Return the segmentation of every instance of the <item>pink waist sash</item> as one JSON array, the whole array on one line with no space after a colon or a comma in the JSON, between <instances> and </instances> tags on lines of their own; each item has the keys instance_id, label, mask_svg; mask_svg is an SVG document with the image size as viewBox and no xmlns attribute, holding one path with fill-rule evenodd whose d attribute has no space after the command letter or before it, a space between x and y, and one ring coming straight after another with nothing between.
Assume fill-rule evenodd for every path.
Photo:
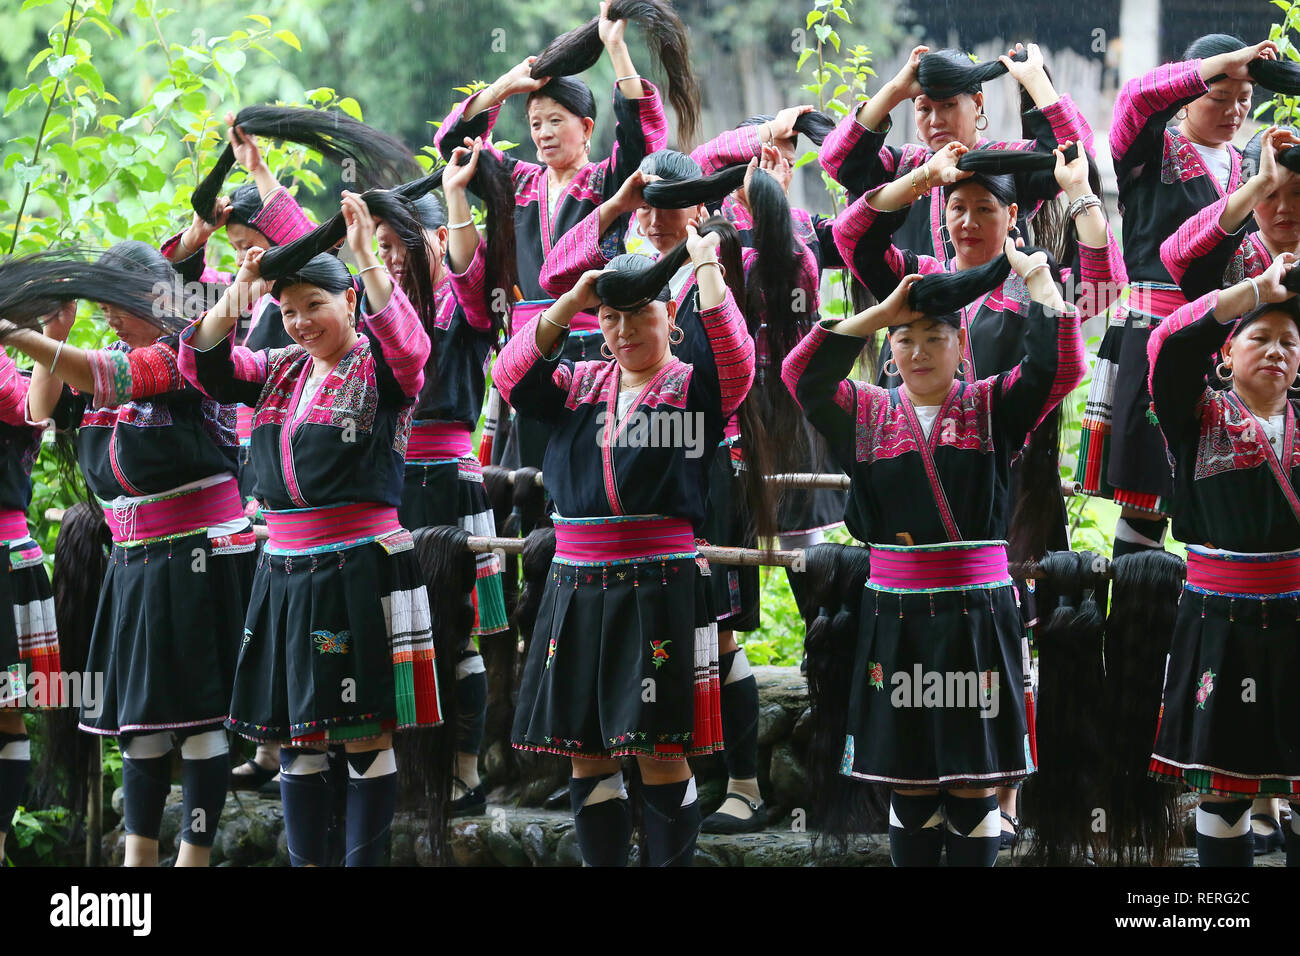
<instances>
[{"instance_id":1,"label":"pink waist sash","mask_svg":"<svg viewBox=\"0 0 1300 956\"><path fill-rule=\"evenodd\" d=\"M342 505L281 511L263 511L268 530L267 553L292 553L348 547L402 530L395 507L369 502L361 502Z\"/></svg>"},{"instance_id":2,"label":"pink waist sash","mask_svg":"<svg viewBox=\"0 0 1300 956\"><path fill-rule=\"evenodd\" d=\"M12 511L0 511L0 541L15 541L27 539L31 536L27 523L26 514L22 511L14 510Z\"/></svg>"},{"instance_id":3,"label":"pink waist sash","mask_svg":"<svg viewBox=\"0 0 1300 956\"><path fill-rule=\"evenodd\" d=\"M939 591L994 587L1010 584L1005 542L955 542L911 547L871 545L869 587L877 590L896 591Z\"/></svg>"},{"instance_id":4,"label":"pink waist sash","mask_svg":"<svg viewBox=\"0 0 1300 956\"><path fill-rule=\"evenodd\" d=\"M511 319L511 335L515 334L522 326L553 304L555 300L524 300L514 303ZM572 332L599 332L599 316L584 311L574 315L570 322L570 328Z\"/></svg>"},{"instance_id":5,"label":"pink waist sash","mask_svg":"<svg viewBox=\"0 0 1300 956\"><path fill-rule=\"evenodd\" d=\"M104 505L105 517L115 543L143 540L193 532L202 529L240 520L244 515L237 483L231 479L209 487L120 507Z\"/></svg>"},{"instance_id":6,"label":"pink waist sash","mask_svg":"<svg viewBox=\"0 0 1300 956\"><path fill-rule=\"evenodd\" d=\"M418 422L413 424L407 449L406 460L413 461L459 458L473 453L472 440L472 431L466 424L451 422Z\"/></svg>"},{"instance_id":7,"label":"pink waist sash","mask_svg":"<svg viewBox=\"0 0 1300 956\"><path fill-rule=\"evenodd\" d=\"M1166 318L1179 308L1187 304L1187 300L1179 288L1150 283L1133 282L1130 287L1130 294L1127 304L1128 311L1138 311L1157 318Z\"/></svg>"},{"instance_id":8,"label":"pink waist sash","mask_svg":"<svg viewBox=\"0 0 1300 956\"><path fill-rule=\"evenodd\" d=\"M1271 554L1215 554L1193 545L1188 548L1186 588L1198 593L1260 599L1293 596L1300 592L1300 551Z\"/></svg>"},{"instance_id":9,"label":"pink waist sash","mask_svg":"<svg viewBox=\"0 0 1300 956\"><path fill-rule=\"evenodd\" d=\"M636 516L603 518L569 519L553 516L556 535L555 561L562 564L581 565L628 563L643 560L681 559L696 556L696 547L692 525L683 519L655 516Z\"/></svg>"},{"instance_id":10,"label":"pink waist sash","mask_svg":"<svg viewBox=\"0 0 1300 956\"><path fill-rule=\"evenodd\" d=\"M254 409L241 404L236 406L236 434L240 444L246 444L250 442L254 415Z\"/></svg>"}]
</instances>

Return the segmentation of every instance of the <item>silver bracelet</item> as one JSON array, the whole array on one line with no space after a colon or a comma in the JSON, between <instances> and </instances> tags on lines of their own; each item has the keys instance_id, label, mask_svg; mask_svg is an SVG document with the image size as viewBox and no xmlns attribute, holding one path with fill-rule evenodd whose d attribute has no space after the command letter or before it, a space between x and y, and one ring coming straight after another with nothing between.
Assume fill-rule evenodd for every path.
<instances>
[{"instance_id":1,"label":"silver bracelet","mask_svg":"<svg viewBox=\"0 0 1300 956\"><path fill-rule=\"evenodd\" d=\"M1026 274L1023 279L1026 285L1034 273L1042 269L1048 269L1050 264L1046 262L1043 262L1031 268Z\"/></svg>"},{"instance_id":2,"label":"silver bracelet","mask_svg":"<svg viewBox=\"0 0 1300 956\"><path fill-rule=\"evenodd\" d=\"M1102 200L1094 194L1089 193L1074 200L1070 203L1067 212L1068 217L1072 220L1082 213L1093 207L1099 207L1103 206Z\"/></svg>"},{"instance_id":3,"label":"silver bracelet","mask_svg":"<svg viewBox=\"0 0 1300 956\"><path fill-rule=\"evenodd\" d=\"M471 215L471 217L461 222L448 224L448 229L458 229L474 225L474 221Z\"/></svg>"},{"instance_id":4,"label":"silver bracelet","mask_svg":"<svg viewBox=\"0 0 1300 956\"><path fill-rule=\"evenodd\" d=\"M1260 306L1260 295L1257 280L1255 277L1248 277L1247 280L1251 285L1252 289L1254 292L1255 301L1250 311L1252 311Z\"/></svg>"},{"instance_id":5,"label":"silver bracelet","mask_svg":"<svg viewBox=\"0 0 1300 956\"><path fill-rule=\"evenodd\" d=\"M367 267L366 267L358 271L357 276L359 277L370 271L377 269L382 269L387 268L381 263Z\"/></svg>"},{"instance_id":6,"label":"silver bracelet","mask_svg":"<svg viewBox=\"0 0 1300 956\"><path fill-rule=\"evenodd\" d=\"M626 80L638 80L642 79L641 75L637 74L632 74L630 75L616 78L615 83L620 83Z\"/></svg>"},{"instance_id":7,"label":"silver bracelet","mask_svg":"<svg viewBox=\"0 0 1300 956\"><path fill-rule=\"evenodd\" d=\"M540 316L541 320L546 322L559 329L565 332L570 331L570 326L565 324L561 324L550 318L545 310Z\"/></svg>"},{"instance_id":8,"label":"silver bracelet","mask_svg":"<svg viewBox=\"0 0 1300 956\"><path fill-rule=\"evenodd\" d=\"M50 364L49 369L50 374L54 374L56 367L61 355L61 353L66 344L66 340L61 340L58 344L53 359Z\"/></svg>"}]
</instances>

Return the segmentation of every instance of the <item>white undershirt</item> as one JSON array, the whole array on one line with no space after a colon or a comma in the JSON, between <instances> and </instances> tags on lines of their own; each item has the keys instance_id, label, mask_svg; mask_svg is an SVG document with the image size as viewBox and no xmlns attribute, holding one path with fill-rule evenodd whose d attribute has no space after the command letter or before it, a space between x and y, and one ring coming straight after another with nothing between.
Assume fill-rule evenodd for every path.
<instances>
[{"instance_id":1,"label":"white undershirt","mask_svg":"<svg viewBox=\"0 0 1300 956\"><path fill-rule=\"evenodd\" d=\"M320 386L329 373L325 372L318 377L314 375L310 376L305 383L297 405L292 418L297 419L302 415L304 408L309 407L319 390Z\"/></svg>"},{"instance_id":2,"label":"white undershirt","mask_svg":"<svg viewBox=\"0 0 1300 956\"><path fill-rule=\"evenodd\" d=\"M634 390L621 390L618 395L616 410L616 421L621 422L625 419L639 393L639 389Z\"/></svg>"},{"instance_id":3,"label":"white undershirt","mask_svg":"<svg viewBox=\"0 0 1300 956\"><path fill-rule=\"evenodd\" d=\"M1224 189L1227 190L1231 169L1230 153L1227 147L1215 148L1194 144L1206 167Z\"/></svg>"},{"instance_id":4,"label":"white undershirt","mask_svg":"<svg viewBox=\"0 0 1300 956\"><path fill-rule=\"evenodd\" d=\"M1279 459L1282 454L1282 441L1285 422L1285 414L1271 416L1267 419L1258 415L1252 416L1259 422L1264 433Z\"/></svg>"},{"instance_id":5,"label":"white undershirt","mask_svg":"<svg viewBox=\"0 0 1300 956\"><path fill-rule=\"evenodd\" d=\"M935 405L930 406L914 406L914 410L922 426L925 437L928 439L931 433L938 414L943 406Z\"/></svg>"}]
</instances>

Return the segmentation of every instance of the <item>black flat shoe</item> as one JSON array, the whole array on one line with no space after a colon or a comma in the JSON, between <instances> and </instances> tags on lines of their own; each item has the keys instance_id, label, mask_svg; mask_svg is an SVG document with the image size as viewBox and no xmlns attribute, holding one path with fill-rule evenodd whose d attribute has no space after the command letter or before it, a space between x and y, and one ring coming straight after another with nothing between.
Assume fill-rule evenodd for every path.
<instances>
[{"instance_id":1,"label":"black flat shoe","mask_svg":"<svg viewBox=\"0 0 1300 956\"><path fill-rule=\"evenodd\" d=\"M465 788L464 783L457 778L454 782L467 791L460 797L450 800L447 805L447 818L481 815L485 812L487 803L485 786L481 783L472 789Z\"/></svg>"},{"instance_id":2,"label":"black flat shoe","mask_svg":"<svg viewBox=\"0 0 1300 956\"><path fill-rule=\"evenodd\" d=\"M1286 840L1280 822L1269 814L1265 813L1255 813L1251 815L1252 823L1257 820L1267 823L1270 828L1270 833L1261 834L1252 830L1254 842L1254 855L1259 856L1284 848Z\"/></svg>"},{"instance_id":3,"label":"black flat shoe","mask_svg":"<svg viewBox=\"0 0 1300 956\"><path fill-rule=\"evenodd\" d=\"M279 768L267 769L258 764L250 758L237 768L233 768L230 775L230 789L238 791L254 791L259 790L279 773ZM236 769L247 768L251 768L251 772L241 773L235 773Z\"/></svg>"},{"instance_id":4,"label":"black flat shoe","mask_svg":"<svg viewBox=\"0 0 1300 956\"><path fill-rule=\"evenodd\" d=\"M762 801L755 803L742 794L730 792L725 795L723 803L732 798L742 801L751 809L752 814L749 818L743 819L717 811L705 819L701 825L701 832L713 834L734 834L754 832L763 829L766 824L766 804Z\"/></svg>"},{"instance_id":5,"label":"black flat shoe","mask_svg":"<svg viewBox=\"0 0 1300 956\"><path fill-rule=\"evenodd\" d=\"M1000 811L1001 817L1011 824L1013 828L1013 832L1001 831L1000 838L1000 850L1005 850L1013 848L1019 840L1020 826L1018 820L1004 811Z\"/></svg>"}]
</instances>

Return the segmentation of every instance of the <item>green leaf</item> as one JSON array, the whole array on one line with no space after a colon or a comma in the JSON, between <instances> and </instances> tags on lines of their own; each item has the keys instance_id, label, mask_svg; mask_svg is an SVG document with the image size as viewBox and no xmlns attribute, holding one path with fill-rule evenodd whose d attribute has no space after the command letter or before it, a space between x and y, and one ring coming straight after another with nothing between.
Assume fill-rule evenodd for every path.
<instances>
[{"instance_id":1,"label":"green leaf","mask_svg":"<svg viewBox=\"0 0 1300 956\"><path fill-rule=\"evenodd\" d=\"M31 165L20 161L14 164L13 171L14 176L18 183L25 186L35 182L44 174L44 167L42 163L38 163Z\"/></svg>"},{"instance_id":2,"label":"green leaf","mask_svg":"<svg viewBox=\"0 0 1300 956\"><path fill-rule=\"evenodd\" d=\"M842 19L847 22L852 22L850 18L846 12L840 7L836 6L833 11Z\"/></svg>"},{"instance_id":3,"label":"green leaf","mask_svg":"<svg viewBox=\"0 0 1300 956\"><path fill-rule=\"evenodd\" d=\"M101 206L100 211L110 232L113 236L123 238L127 236L129 228L128 223L113 205L105 204Z\"/></svg>"},{"instance_id":4,"label":"green leaf","mask_svg":"<svg viewBox=\"0 0 1300 956\"><path fill-rule=\"evenodd\" d=\"M814 32L818 39L820 41L824 43L832 32L832 28L828 25L820 24L814 28Z\"/></svg>"},{"instance_id":5,"label":"green leaf","mask_svg":"<svg viewBox=\"0 0 1300 956\"><path fill-rule=\"evenodd\" d=\"M50 61L47 65L47 69L51 75L62 80L77 63L77 58L69 54Z\"/></svg>"},{"instance_id":6,"label":"green leaf","mask_svg":"<svg viewBox=\"0 0 1300 956\"><path fill-rule=\"evenodd\" d=\"M345 97L337 103L340 110L358 121L362 121L362 111L357 101L351 97Z\"/></svg>"},{"instance_id":7,"label":"green leaf","mask_svg":"<svg viewBox=\"0 0 1300 956\"><path fill-rule=\"evenodd\" d=\"M334 99L335 92L332 88L320 87L306 92L305 95L308 102L315 103L327 103Z\"/></svg>"},{"instance_id":8,"label":"green leaf","mask_svg":"<svg viewBox=\"0 0 1300 956\"><path fill-rule=\"evenodd\" d=\"M21 106L27 101L37 88L34 83L26 87L11 89L7 97L4 113L6 116Z\"/></svg>"},{"instance_id":9,"label":"green leaf","mask_svg":"<svg viewBox=\"0 0 1300 956\"><path fill-rule=\"evenodd\" d=\"M43 6L49 5L54 0L24 0L24 1L19 11L20 13Z\"/></svg>"},{"instance_id":10,"label":"green leaf","mask_svg":"<svg viewBox=\"0 0 1300 956\"><path fill-rule=\"evenodd\" d=\"M275 38L295 49L296 51L301 52L301 46L299 40L292 31L285 29L277 31L273 34Z\"/></svg>"},{"instance_id":11,"label":"green leaf","mask_svg":"<svg viewBox=\"0 0 1300 956\"><path fill-rule=\"evenodd\" d=\"M244 18L252 20L267 28L271 27L271 20L266 16L259 14L248 14Z\"/></svg>"},{"instance_id":12,"label":"green leaf","mask_svg":"<svg viewBox=\"0 0 1300 956\"><path fill-rule=\"evenodd\" d=\"M246 60L246 55L239 49L219 49L214 52L214 56L217 63L226 73L233 75L244 67Z\"/></svg>"},{"instance_id":13,"label":"green leaf","mask_svg":"<svg viewBox=\"0 0 1300 956\"><path fill-rule=\"evenodd\" d=\"M105 92L104 84L98 72L91 63L87 61L76 66L73 70L73 74L81 78L97 95L102 97Z\"/></svg>"},{"instance_id":14,"label":"green leaf","mask_svg":"<svg viewBox=\"0 0 1300 956\"><path fill-rule=\"evenodd\" d=\"M813 10L807 14L805 27L810 28L816 23L821 22L824 18L825 14L818 10Z\"/></svg>"},{"instance_id":15,"label":"green leaf","mask_svg":"<svg viewBox=\"0 0 1300 956\"><path fill-rule=\"evenodd\" d=\"M839 35L836 31L832 30L829 35L829 38L837 53L839 52L841 43Z\"/></svg>"},{"instance_id":16,"label":"green leaf","mask_svg":"<svg viewBox=\"0 0 1300 956\"><path fill-rule=\"evenodd\" d=\"M26 70L26 75L30 75L34 69L54 52L52 48L47 47L36 54L30 62Z\"/></svg>"},{"instance_id":17,"label":"green leaf","mask_svg":"<svg viewBox=\"0 0 1300 956\"><path fill-rule=\"evenodd\" d=\"M54 143L49 146L49 152L57 158L71 180L76 180L80 175L80 165L76 151L69 145L65 143Z\"/></svg>"},{"instance_id":18,"label":"green leaf","mask_svg":"<svg viewBox=\"0 0 1300 956\"><path fill-rule=\"evenodd\" d=\"M1271 0L1272 3L1285 11L1289 12L1293 4L1287 0Z\"/></svg>"},{"instance_id":19,"label":"green leaf","mask_svg":"<svg viewBox=\"0 0 1300 956\"><path fill-rule=\"evenodd\" d=\"M798 169L816 159L818 155L817 150L808 150L797 159L792 168Z\"/></svg>"},{"instance_id":20,"label":"green leaf","mask_svg":"<svg viewBox=\"0 0 1300 956\"><path fill-rule=\"evenodd\" d=\"M796 73L800 70L809 57L813 55L814 49L806 47L800 54L796 66Z\"/></svg>"}]
</instances>

